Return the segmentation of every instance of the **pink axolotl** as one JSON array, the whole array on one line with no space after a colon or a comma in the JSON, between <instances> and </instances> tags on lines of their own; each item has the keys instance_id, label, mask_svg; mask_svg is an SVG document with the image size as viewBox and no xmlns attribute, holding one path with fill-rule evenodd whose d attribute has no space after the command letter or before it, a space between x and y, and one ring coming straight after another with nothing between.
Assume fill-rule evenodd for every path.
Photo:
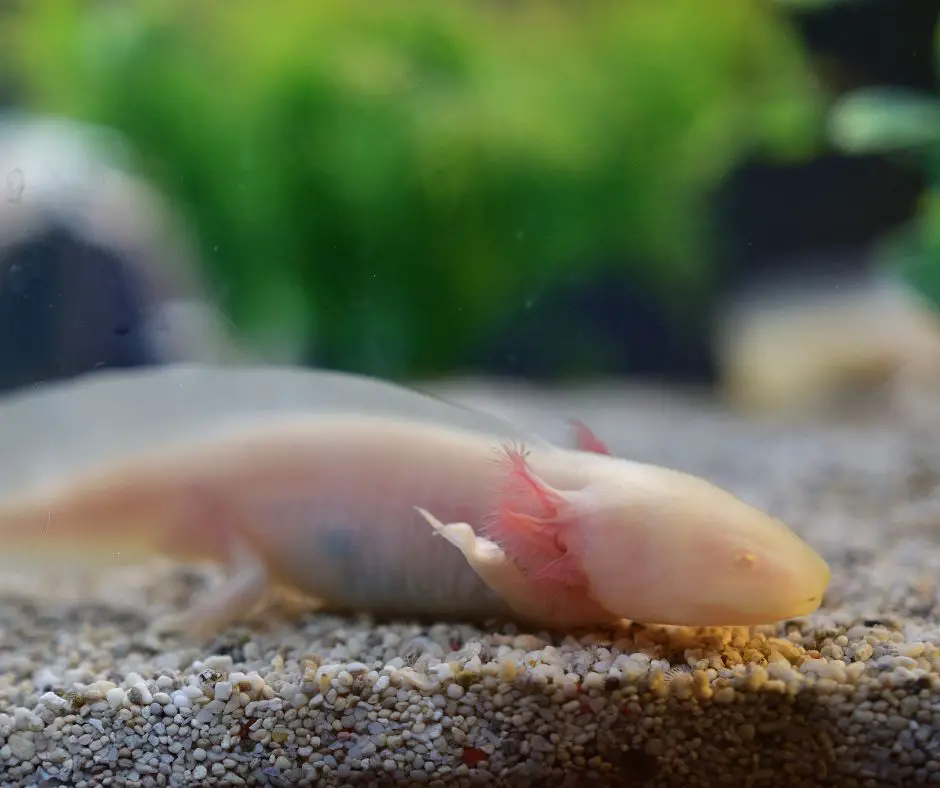
<instances>
[{"instance_id":1,"label":"pink axolotl","mask_svg":"<svg viewBox=\"0 0 940 788\"><path fill-rule=\"evenodd\" d=\"M161 554L187 561L216 560L228 568L226 581L194 602L189 611L154 622L157 629L207 636L253 608L272 583L286 584L333 607L389 615L479 619L507 616L551 628L609 624L625 619L658 624L748 626L806 614L818 607L830 577L828 565L784 524L704 480L682 472L612 457L602 442L578 422L578 449L558 447L493 417L397 386L356 375L280 367L214 367L182 364L148 370L99 372L65 382L47 384L0 400L0 551L9 560L67 555L70 561L127 562Z\"/></svg>"}]
</instances>

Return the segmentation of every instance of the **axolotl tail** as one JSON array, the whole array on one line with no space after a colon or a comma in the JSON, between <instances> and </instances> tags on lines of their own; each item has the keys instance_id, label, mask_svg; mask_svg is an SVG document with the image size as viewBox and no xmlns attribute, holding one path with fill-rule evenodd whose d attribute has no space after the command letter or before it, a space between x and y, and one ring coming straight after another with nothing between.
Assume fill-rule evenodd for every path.
<instances>
[{"instance_id":1,"label":"axolotl tail","mask_svg":"<svg viewBox=\"0 0 940 788\"><path fill-rule=\"evenodd\" d=\"M173 497L162 497L153 484L141 484L119 478L112 481L89 480L82 483L9 498L0 504L0 564L15 565L28 562L45 566L58 564L117 565L139 562L164 552L169 524L179 519L172 510L175 504Z\"/></svg>"}]
</instances>

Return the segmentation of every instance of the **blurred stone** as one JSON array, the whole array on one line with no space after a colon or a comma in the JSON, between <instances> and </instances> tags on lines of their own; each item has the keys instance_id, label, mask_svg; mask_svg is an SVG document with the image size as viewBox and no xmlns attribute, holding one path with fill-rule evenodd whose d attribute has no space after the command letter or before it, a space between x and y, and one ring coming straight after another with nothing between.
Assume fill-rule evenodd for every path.
<instances>
[{"instance_id":1,"label":"blurred stone","mask_svg":"<svg viewBox=\"0 0 940 788\"><path fill-rule=\"evenodd\" d=\"M0 391L104 368L148 365L174 360L222 360L233 353L223 322L210 303L198 274L192 243L179 220L156 190L131 172L129 152L121 139L107 131L68 120L9 113L0 116L0 175L6 192L0 202Z\"/></svg>"},{"instance_id":2,"label":"blurred stone","mask_svg":"<svg viewBox=\"0 0 940 788\"><path fill-rule=\"evenodd\" d=\"M940 317L902 283L866 272L833 276L766 277L760 287L749 287L718 312L714 334L720 386L727 400L736 407L755 412L783 413L834 406L842 410L853 400L882 395L891 402L902 379L940 375Z\"/></svg>"}]
</instances>

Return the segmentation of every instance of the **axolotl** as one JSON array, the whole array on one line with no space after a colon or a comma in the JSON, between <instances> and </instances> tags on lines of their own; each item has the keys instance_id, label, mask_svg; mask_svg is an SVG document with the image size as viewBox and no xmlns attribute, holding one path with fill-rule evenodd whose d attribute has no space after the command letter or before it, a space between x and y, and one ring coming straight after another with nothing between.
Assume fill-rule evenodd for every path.
<instances>
[{"instance_id":1,"label":"axolotl","mask_svg":"<svg viewBox=\"0 0 940 788\"><path fill-rule=\"evenodd\" d=\"M240 618L258 603L272 584L283 584L334 608L386 615L476 619L505 617L554 629L613 624L626 619L649 624L699 626L750 626L808 614L819 606L831 572L822 558L782 522L700 477L614 456L586 426L575 421L575 447L560 446L489 415L396 384L347 373L276 366L228 367L182 363L150 369L101 371L20 391L0 400L0 552L5 560L134 562L161 554L175 560L221 562L225 579L195 599L189 610L154 620L155 631L208 636Z\"/></svg>"}]
</instances>

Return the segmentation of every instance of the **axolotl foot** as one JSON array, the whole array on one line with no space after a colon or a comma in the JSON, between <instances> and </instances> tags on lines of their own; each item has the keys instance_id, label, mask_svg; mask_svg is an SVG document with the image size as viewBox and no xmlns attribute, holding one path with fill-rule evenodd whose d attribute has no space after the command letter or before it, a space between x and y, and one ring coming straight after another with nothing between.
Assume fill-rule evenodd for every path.
<instances>
[{"instance_id":1,"label":"axolotl foot","mask_svg":"<svg viewBox=\"0 0 940 788\"><path fill-rule=\"evenodd\" d=\"M523 619L545 626L558 627L613 623L611 615L577 589L555 581L550 577L533 577L525 573L506 553L499 545L489 539L477 535L470 524L463 522L444 524L426 510L416 506L417 511L430 525L437 535L445 539L461 551L470 566L487 586L501 597L514 612Z\"/></svg>"},{"instance_id":2,"label":"axolotl foot","mask_svg":"<svg viewBox=\"0 0 940 788\"><path fill-rule=\"evenodd\" d=\"M219 586L205 590L202 595L187 611L160 616L149 626L148 633L151 637L159 638L169 635L175 635L187 640L202 642L210 638L232 622L242 617L263 598L269 584L269 576L265 563L246 545L236 542L231 545L230 562L228 576Z\"/></svg>"}]
</instances>

